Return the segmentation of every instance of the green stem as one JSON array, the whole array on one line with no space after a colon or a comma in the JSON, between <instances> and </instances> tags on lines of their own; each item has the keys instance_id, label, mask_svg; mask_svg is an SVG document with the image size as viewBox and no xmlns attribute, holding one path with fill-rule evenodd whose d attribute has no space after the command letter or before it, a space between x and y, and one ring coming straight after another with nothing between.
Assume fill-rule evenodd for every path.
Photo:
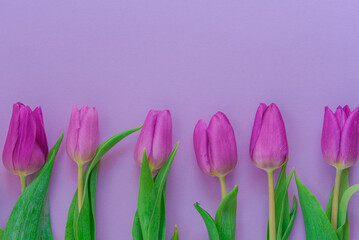
<instances>
[{"instance_id":1,"label":"green stem","mask_svg":"<svg viewBox=\"0 0 359 240\"><path fill-rule=\"evenodd\" d=\"M275 204L274 189L273 174L273 170L269 170L268 172L267 170L268 180L268 185L269 213L269 240L276 240L276 235L275 216Z\"/></svg>"},{"instance_id":2,"label":"green stem","mask_svg":"<svg viewBox=\"0 0 359 240\"><path fill-rule=\"evenodd\" d=\"M25 189L27 185L27 183L26 176L20 176L21 182L21 191L22 193Z\"/></svg>"},{"instance_id":3,"label":"green stem","mask_svg":"<svg viewBox=\"0 0 359 240\"><path fill-rule=\"evenodd\" d=\"M83 194L83 171L84 163L78 163L78 209L80 213L80 211L82 206Z\"/></svg>"},{"instance_id":4,"label":"green stem","mask_svg":"<svg viewBox=\"0 0 359 240\"><path fill-rule=\"evenodd\" d=\"M226 184L225 180L225 176L222 177L222 176L217 177L219 178L220 183L221 187L222 199L227 195Z\"/></svg>"},{"instance_id":5,"label":"green stem","mask_svg":"<svg viewBox=\"0 0 359 240\"><path fill-rule=\"evenodd\" d=\"M337 168L335 181L333 194L332 211L331 223L336 233L337 230L337 220L338 212L339 196L340 184L342 172L342 169Z\"/></svg>"}]
</instances>

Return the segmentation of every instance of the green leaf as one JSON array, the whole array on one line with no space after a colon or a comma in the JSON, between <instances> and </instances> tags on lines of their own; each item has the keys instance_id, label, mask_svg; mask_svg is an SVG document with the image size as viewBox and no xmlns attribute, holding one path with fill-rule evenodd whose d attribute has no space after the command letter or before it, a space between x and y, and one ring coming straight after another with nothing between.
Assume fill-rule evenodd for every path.
<instances>
[{"instance_id":1,"label":"green leaf","mask_svg":"<svg viewBox=\"0 0 359 240\"><path fill-rule=\"evenodd\" d=\"M149 164L147 158L146 151L144 150L141 169L140 178L139 190L138 199L138 214L141 226L142 235L145 240L148 240L149 232L149 227L152 214L154 207L156 197L154 188L154 184Z\"/></svg>"},{"instance_id":2,"label":"green leaf","mask_svg":"<svg viewBox=\"0 0 359 240\"><path fill-rule=\"evenodd\" d=\"M219 236L215 222L208 212L207 212L202 208L199 205L199 203L195 203L194 206L197 210L201 216L204 221L207 228L209 239L210 240L220 240Z\"/></svg>"},{"instance_id":3,"label":"green leaf","mask_svg":"<svg viewBox=\"0 0 359 240\"><path fill-rule=\"evenodd\" d=\"M2 240L4 235L4 230L2 229L0 229L0 240Z\"/></svg>"},{"instance_id":4,"label":"green leaf","mask_svg":"<svg viewBox=\"0 0 359 240\"><path fill-rule=\"evenodd\" d=\"M96 215L96 191L97 175L99 163L102 157L113 147L120 141L124 138L133 133L139 130L142 126L141 127L128 130L113 136L104 142L98 147L95 155L87 167L84 174L84 187L83 200L81 210L78 214L78 205L77 190L69 208L69 209L66 227L65 236L65 240L70 240L95 239L96 233L96 227L95 223Z\"/></svg>"},{"instance_id":5,"label":"green leaf","mask_svg":"<svg viewBox=\"0 0 359 240\"><path fill-rule=\"evenodd\" d=\"M284 240L288 239L289 236L294 222L297 210L297 200L295 196L293 198L293 206L289 216L289 222L285 231L282 237L282 240Z\"/></svg>"},{"instance_id":6,"label":"green leaf","mask_svg":"<svg viewBox=\"0 0 359 240\"><path fill-rule=\"evenodd\" d=\"M179 240L178 228L176 224L175 227L174 233L171 239L172 240Z\"/></svg>"},{"instance_id":7,"label":"green leaf","mask_svg":"<svg viewBox=\"0 0 359 240\"><path fill-rule=\"evenodd\" d=\"M159 236L164 237L165 233L165 229L163 229L163 224L161 229L161 226L161 215L163 219L163 214L165 214L165 210L162 215L161 213L161 209L163 209L163 192L165 192L165 188L168 174L175 156L178 148L178 142L164 165L161 169L156 177L155 181L154 186L156 197L155 203L151 217L148 232L148 239L159 239ZM141 223L141 227L145 227ZM160 235L160 230L161 230L161 234Z\"/></svg>"},{"instance_id":8,"label":"green leaf","mask_svg":"<svg viewBox=\"0 0 359 240\"><path fill-rule=\"evenodd\" d=\"M49 183L54 161L61 143L63 137L63 133L57 142L49 152L47 161L33 182L27 186L17 201L12 211L7 224L3 238L6 240L45 239L53 239L49 217L47 196ZM45 228L39 224L45 224L46 228Z\"/></svg>"},{"instance_id":9,"label":"green leaf","mask_svg":"<svg viewBox=\"0 0 359 240\"><path fill-rule=\"evenodd\" d=\"M345 236L344 234L344 227L347 222L348 216L348 205L349 201L353 194L359 191L359 184L350 187L344 192L340 201L338 215L338 225L339 227L337 231L337 236L338 234L339 239L343 239L344 236L346 237L344 239L349 239L349 230Z\"/></svg>"},{"instance_id":10,"label":"green leaf","mask_svg":"<svg viewBox=\"0 0 359 240\"><path fill-rule=\"evenodd\" d=\"M218 233L221 240L235 240L236 220L237 200L238 186L236 185L233 190L226 195L221 202L217 210L215 218L215 224L217 228Z\"/></svg>"},{"instance_id":11,"label":"green leaf","mask_svg":"<svg viewBox=\"0 0 359 240\"><path fill-rule=\"evenodd\" d=\"M135 217L134 218L132 232L133 240L143 240L142 232L140 223L138 213L138 209L135 214Z\"/></svg>"},{"instance_id":12,"label":"green leaf","mask_svg":"<svg viewBox=\"0 0 359 240\"><path fill-rule=\"evenodd\" d=\"M320 239L331 240L338 240L337 236L321 206L315 197L308 189L299 179L295 172L295 176L299 197L300 203L303 215L307 240L316 240Z\"/></svg>"},{"instance_id":13,"label":"green leaf","mask_svg":"<svg viewBox=\"0 0 359 240\"><path fill-rule=\"evenodd\" d=\"M292 178L294 170L292 170L287 178L286 173L287 162L286 162L281 169L276 185L275 190L275 214L276 224L277 240L283 240L286 233L287 234L285 238L289 237L290 233L296 214L296 203L297 202L293 203L292 214L290 216L289 209L288 188ZM267 240L269 239L269 229L267 226ZM292 220L293 222L289 222Z\"/></svg>"}]
</instances>

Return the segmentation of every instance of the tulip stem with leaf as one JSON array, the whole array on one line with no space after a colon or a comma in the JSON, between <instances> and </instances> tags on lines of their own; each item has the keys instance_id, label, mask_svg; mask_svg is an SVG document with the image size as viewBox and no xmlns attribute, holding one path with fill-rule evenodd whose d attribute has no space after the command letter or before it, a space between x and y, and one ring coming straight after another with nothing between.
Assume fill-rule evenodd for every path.
<instances>
[{"instance_id":1,"label":"tulip stem with leaf","mask_svg":"<svg viewBox=\"0 0 359 240\"><path fill-rule=\"evenodd\" d=\"M141 171L138 198L138 208L135 214L133 224L132 235L134 240L164 240L166 231L166 183L168 174L178 148L178 142L172 152L172 122L171 115L169 110L160 111L154 110L150 110L146 118L135 148L134 156L136 163L141 166ZM178 240L178 231L176 226L172 239ZM154 178L152 174L157 171L159 171Z\"/></svg>"},{"instance_id":2,"label":"tulip stem with leaf","mask_svg":"<svg viewBox=\"0 0 359 240\"><path fill-rule=\"evenodd\" d=\"M67 138L66 145L66 149L69 156L77 163L78 167L78 209L80 213L83 201L83 174L84 164L92 160L95 155L98 144L99 133L98 124L98 115L97 110L93 107L83 106L80 110L75 106L73 106L69 125Z\"/></svg>"},{"instance_id":3,"label":"tulip stem with leaf","mask_svg":"<svg viewBox=\"0 0 359 240\"><path fill-rule=\"evenodd\" d=\"M211 239L235 240L236 217L237 201L238 186L235 186L234 189L227 194L225 178L235 167L237 163L237 149L235 137L233 129L228 119L225 114L221 112L217 112L211 119L208 127L203 119L199 120L194 129L193 138L194 148L199 168L206 174L210 176L215 176L219 178L221 189L222 200L218 208L214 219L203 209L199 205L199 203L195 203L194 206L201 216L206 225L209 237Z\"/></svg>"},{"instance_id":4,"label":"tulip stem with leaf","mask_svg":"<svg viewBox=\"0 0 359 240\"><path fill-rule=\"evenodd\" d=\"M285 171L288 158L288 145L284 122L278 107L273 103L268 106L262 103L257 110L253 127L250 145L250 157L255 166L266 171L268 176L268 201L269 205L268 224L268 234L269 240L284 239L288 238L295 217L296 205L293 205L294 213L292 216L293 222L290 224L283 220L291 218L289 214L288 187L290 182L291 176L287 178ZM277 182L276 188L274 188L273 171L281 167L283 168Z\"/></svg>"}]
</instances>

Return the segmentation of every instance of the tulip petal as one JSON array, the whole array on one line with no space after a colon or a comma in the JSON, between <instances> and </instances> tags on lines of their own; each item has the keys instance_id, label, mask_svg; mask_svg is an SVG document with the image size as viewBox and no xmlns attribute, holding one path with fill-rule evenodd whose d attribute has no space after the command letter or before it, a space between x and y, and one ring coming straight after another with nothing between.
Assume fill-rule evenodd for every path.
<instances>
[{"instance_id":1,"label":"tulip petal","mask_svg":"<svg viewBox=\"0 0 359 240\"><path fill-rule=\"evenodd\" d=\"M339 125L340 130L342 130L345 123L347 119L347 115L348 116L344 110L341 106L339 106L336 111L335 114L335 116L337 120L337 122Z\"/></svg>"},{"instance_id":2,"label":"tulip petal","mask_svg":"<svg viewBox=\"0 0 359 240\"><path fill-rule=\"evenodd\" d=\"M43 154L45 156L45 160L47 158L48 150L48 144L44 125L42 112L41 107L37 107L33 112L36 124L36 141Z\"/></svg>"},{"instance_id":3,"label":"tulip petal","mask_svg":"<svg viewBox=\"0 0 359 240\"><path fill-rule=\"evenodd\" d=\"M193 135L193 140L196 158L200 169L207 175L211 175L211 168L208 157L207 147L208 139L206 129L207 131L207 126L204 120L200 119L202 120L199 120L195 127Z\"/></svg>"},{"instance_id":4,"label":"tulip petal","mask_svg":"<svg viewBox=\"0 0 359 240\"><path fill-rule=\"evenodd\" d=\"M13 152L15 148L18 138L19 133L20 115L20 108L21 104L23 107L23 104L18 103L13 105L13 110L8 132L3 151L3 163L6 168L11 172L14 172L14 167L12 159L13 159Z\"/></svg>"},{"instance_id":5,"label":"tulip petal","mask_svg":"<svg viewBox=\"0 0 359 240\"><path fill-rule=\"evenodd\" d=\"M78 147L77 152L81 161L86 162L91 160L95 154L98 146L99 131L98 126L98 115L97 110L93 107L90 108L86 106L80 109L80 128L78 134L78 143L77 147Z\"/></svg>"},{"instance_id":6,"label":"tulip petal","mask_svg":"<svg viewBox=\"0 0 359 240\"><path fill-rule=\"evenodd\" d=\"M348 117L350 115L351 111L348 105L346 105L343 109L347 116Z\"/></svg>"},{"instance_id":7,"label":"tulip petal","mask_svg":"<svg viewBox=\"0 0 359 240\"><path fill-rule=\"evenodd\" d=\"M278 108L275 104L270 104L267 108L263 115L262 121L262 125L259 136L256 143L253 151L253 155L252 160L256 166L267 170L271 169L275 169L279 167L284 164L287 159L288 155L288 145L287 141L285 128L283 119L280 112Z\"/></svg>"},{"instance_id":8,"label":"tulip petal","mask_svg":"<svg viewBox=\"0 0 359 240\"><path fill-rule=\"evenodd\" d=\"M344 168L352 167L357 162L359 155L359 108L356 108L349 116L343 128L341 135L340 148L340 152L339 157L337 160L337 166Z\"/></svg>"},{"instance_id":9,"label":"tulip petal","mask_svg":"<svg viewBox=\"0 0 359 240\"><path fill-rule=\"evenodd\" d=\"M322 153L324 158L329 164L334 165L335 165L337 159L339 154L340 148L340 142L341 134L340 127L337 121L337 119L333 112L327 107L326 106L325 111L321 141L321 143Z\"/></svg>"},{"instance_id":10,"label":"tulip petal","mask_svg":"<svg viewBox=\"0 0 359 240\"><path fill-rule=\"evenodd\" d=\"M263 115L267 107L267 105L263 103L261 103L257 110L254 122L253 127L250 144L250 153L251 159L253 156L253 151L256 143L259 136L262 125L262 121Z\"/></svg>"},{"instance_id":11,"label":"tulip petal","mask_svg":"<svg viewBox=\"0 0 359 240\"><path fill-rule=\"evenodd\" d=\"M149 163L152 171L160 169L164 165L172 150L172 122L171 115L169 110L159 111L157 115L154 134L153 132L152 150L149 156Z\"/></svg>"},{"instance_id":12,"label":"tulip petal","mask_svg":"<svg viewBox=\"0 0 359 240\"><path fill-rule=\"evenodd\" d=\"M77 107L75 106L73 106L70 118L70 122L69 124L66 142L66 148L67 152L71 159L75 160L75 154L76 150L78 147L78 143L80 124L80 113Z\"/></svg>"},{"instance_id":13,"label":"tulip petal","mask_svg":"<svg viewBox=\"0 0 359 240\"><path fill-rule=\"evenodd\" d=\"M142 161L143 150L146 149L146 152L148 156L150 156L152 152L152 144L155 128L157 116L159 112L160 111L154 110L150 110L146 118L144 123L140 134L136 144L134 155L135 160L141 167Z\"/></svg>"},{"instance_id":14,"label":"tulip petal","mask_svg":"<svg viewBox=\"0 0 359 240\"><path fill-rule=\"evenodd\" d=\"M14 170L17 174L22 175L27 175L26 171L30 163L32 157L32 153L34 148L36 136L36 123L30 107L25 106L20 108L19 129L19 133L18 140L14 149L13 156L13 160Z\"/></svg>"},{"instance_id":15,"label":"tulip petal","mask_svg":"<svg viewBox=\"0 0 359 240\"><path fill-rule=\"evenodd\" d=\"M208 156L209 162L212 167L212 174L220 176L224 176L228 174L236 166L237 162L237 149L235 137L233 129L228 119L225 114L221 112L217 112L211 119L207 130L208 142L209 143L208 150Z\"/></svg>"}]
</instances>

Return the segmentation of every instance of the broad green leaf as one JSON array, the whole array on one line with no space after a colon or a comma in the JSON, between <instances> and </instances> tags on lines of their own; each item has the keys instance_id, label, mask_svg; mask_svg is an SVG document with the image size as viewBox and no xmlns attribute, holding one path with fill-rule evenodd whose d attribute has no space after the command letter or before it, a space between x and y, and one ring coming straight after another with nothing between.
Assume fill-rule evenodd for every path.
<instances>
[{"instance_id":1,"label":"broad green leaf","mask_svg":"<svg viewBox=\"0 0 359 240\"><path fill-rule=\"evenodd\" d=\"M217 228L218 233L221 240L235 240L236 220L237 200L238 186L236 185L233 190L226 195L221 202L217 210L215 218L215 224Z\"/></svg>"},{"instance_id":2,"label":"broad green leaf","mask_svg":"<svg viewBox=\"0 0 359 240\"><path fill-rule=\"evenodd\" d=\"M208 232L209 240L220 240L219 236L215 222L211 216L202 208L200 207L198 203L195 203L194 206L197 210L201 216L204 221Z\"/></svg>"},{"instance_id":3,"label":"broad green leaf","mask_svg":"<svg viewBox=\"0 0 359 240\"><path fill-rule=\"evenodd\" d=\"M308 189L299 179L295 172L295 176L299 197L300 203L303 215L307 240L317 240L321 239L330 240L338 240L337 236L321 206L315 197Z\"/></svg>"},{"instance_id":4,"label":"broad green leaf","mask_svg":"<svg viewBox=\"0 0 359 240\"><path fill-rule=\"evenodd\" d=\"M344 239L349 239L349 235L344 235L344 231L343 230L345 225L347 221L348 205L349 201L353 194L359 191L359 184L350 187L344 192L340 201L338 215L338 225L339 227L337 231L337 236L338 234L339 239L343 239L344 236L346 237Z\"/></svg>"},{"instance_id":5,"label":"broad green leaf","mask_svg":"<svg viewBox=\"0 0 359 240\"><path fill-rule=\"evenodd\" d=\"M178 228L176 224L175 227L174 233L171 239L172 240L179 240Z\"/></svg>"},{"instance_id":6,"label":"broad green leaf","mask_svg":"<svg viewBox=\"0 0 359 240\"><path fill-rule=\"evenodd\" d=\"M168 174L172 164L178 148L178 142L164 165L161 169L156 177L156 182L155 180L154 186L156 197L155 203L151 217L148 232L148 239L159 239L159 235L164 238L165 232L162 232L163 230L163 225L161 229L161 216L163 217L163 214L161 214L161 208L163 204L163 193L165 190L166 183ZM141 222L141 227L145 227L142 224ZM160 229L162 234L159 233Z\"/></svg>"},{"instance_id":7,"label":"broad green leaf","mask_svg":"<svg viewBox=\"0 0 359 240\"><path fill-rule=\"evenodd\" d=\"M77 190L69 208L69 209L66 227L65 236L65 240L70 240L95 239L96 233L95 218L96 220L96 189L97 175L99 163L102 157L113 147L120 141L124 138L142 128L140 127L125 131L116 135L115 135L104 142L98 147L95 155L87 167L84 174L84 186L83 201L80 214L78 211L78 205Z\"/></svg>"},{"instance_id":8,"label":"broad green leaf","mask_svg":"<svg viewBox=\"0 0 359 240\"><path fill-rule=\"evenodd\" d=\"M134 220L133 223L132 234L133 240L143 240L142 232L140 223L138 213L138 209L135 214Z\"/></svg>"},{"instance_id":9,"label":"broad green leaf","mask_svg":"<svg viewBox=\"0 0 359 240\"><path fill-rule=\"evenodd\" d=\"M23 240L27 239L31 240L36 239L53 239L50 222L48 214L47 197L49 183L54 161L61 143L63 137L63 133L57 142L49 152L47 161L33 182L28 185L17 201L12 211L7 224L3 238L6 240ZM45 229L39 226L39 224L44 224L50 229Z\"/></svg>"},{"instance_id":10,"label":"broad green leaf","mask_svg":"<svg viewBox=\"0 0 359 240\"><path fill-rule=\"evenodd\" d=\"M47 193L44 203L44 206L43 206L39 221L39 225L38 229L37 234L38 239L53 239L51 225L50 213L49 202L49 198Z\"/></svg>"},{"instance_id":11,"label":"broad green leaf","mask_svg":"<svg viewBox=\"0 0 359 240\"><path fill-rule=\"evenodd\" d=\"M289 222L285 231L281 239L284 240L288 239L289 236L295 219L297 210L297 200L295 196L293 198L293 206L291 211L290 214Z\"/></svg>"},{"instance_id":12,"label":"broad green leaf","mask_svg":"<svg viewBox=\"0 0 359 240\"><path fill-rule=\"evenodd\" d=\"M71 203L68 213L66 225L65 234L65 239L68 240L77 240L76 233L76 229L78 214L78 202L77 189Z\"/></svg>"},{"instance_id":13,"label":"broad green leaf","mask_svg":"<svg viewBox=\"0 0 359 240\"><path fill-rule=\"evenodd\" d=\"M0 229L0 240L2 240L3 239L4 231L3 229Z\"/></svg>"},{"instance_id":14,"label":"broad green leaf","mask_svg":"<svg viewBox=\"0 0 359 240\"><path fill-rule=\"evenodd\" d=\"M141 226L142 235L145 240L149 240L148 235L149 237L149 227L152 214L154 207L156 197L154 188L154 184L153 180L152 175L145 150L144 150L141 169L140 178L139 190L138 197L138 214Z\"/></svg>"}]
</instances>

